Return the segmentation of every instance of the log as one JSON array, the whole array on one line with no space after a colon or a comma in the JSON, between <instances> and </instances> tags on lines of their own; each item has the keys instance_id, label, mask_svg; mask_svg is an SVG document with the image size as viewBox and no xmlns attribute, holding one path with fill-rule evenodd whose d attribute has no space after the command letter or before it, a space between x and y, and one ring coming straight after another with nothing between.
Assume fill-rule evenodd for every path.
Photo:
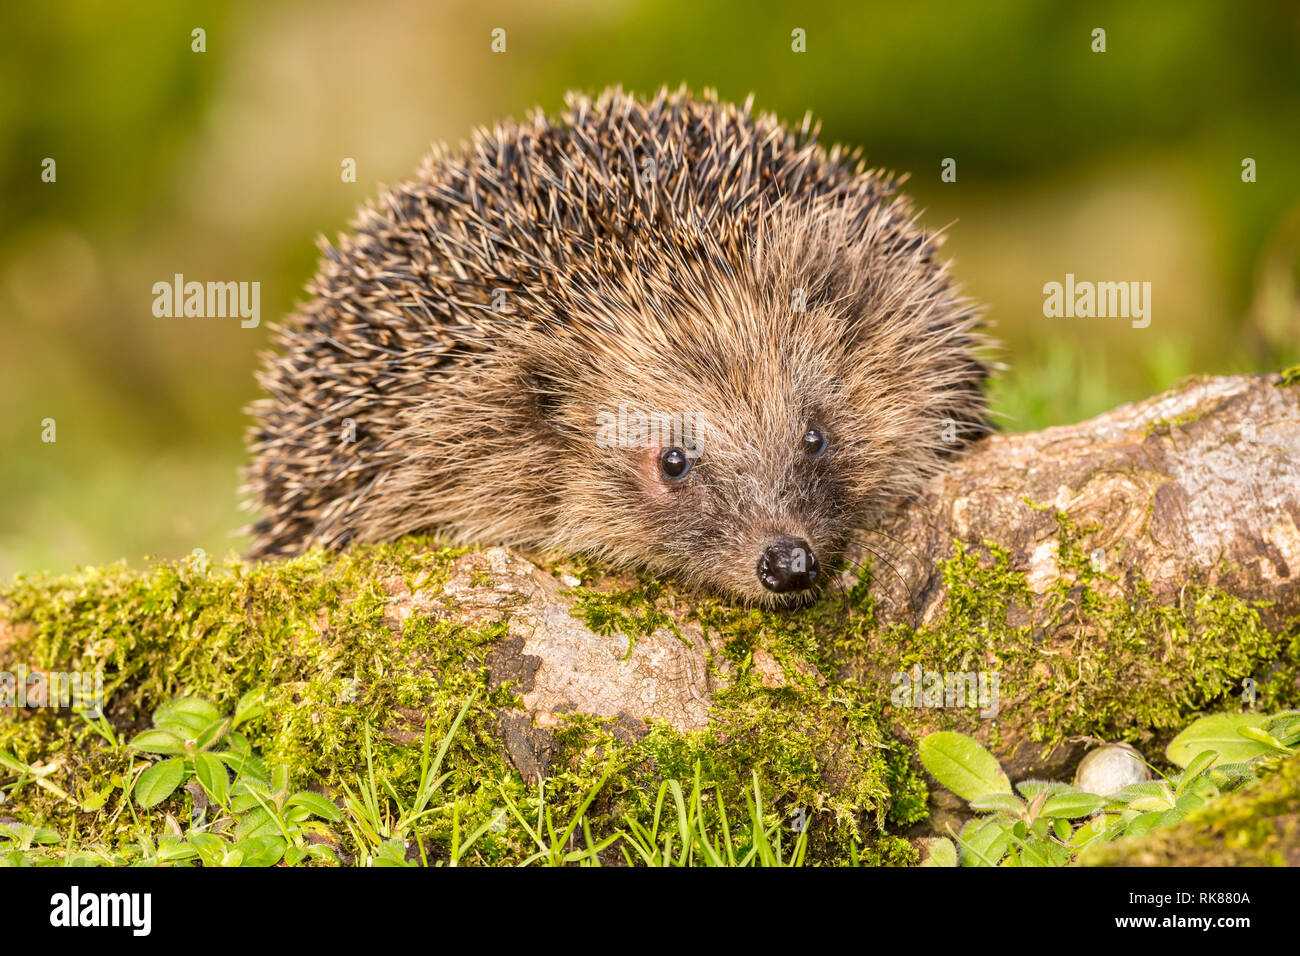
<instances>
[{"instance_id":1,"label":"log","mask_svg":"<svg viewBox=\"0 0 1300 956\"><path fill-rule=\"evenodd\" d=\"M1300 610L1300 394L1273 375L1203 378L1079 424L989 438L932 483L917 500L863 542L860 558L876 557L874 637L846 655L839 674L886 691L897 674L915 666L892 640L897 629L937 628L949 605L942 567L961 548L979 551L990 541L1006 552L1007 571L1023 576L1027 589L986 632L979 652L954 655L940 645L925 670L997 669L1007 661L1000 640L1032 653L1032 662L1000 680L1000 720L973 719L969 709L920 709L894 730L906 738L954 726L990 742L1014 776L1067 775L1093 738L1123 736L1152 748L1200 707L1237 691L1242 680L1254 680L1256 707L1287 702L1260 699L1268 667L1286 665L1276 696L1295 691L1295 660L1282 662L1290 621ZM637 724L655 718L685 729L704 726L712 697L724 679L706 666L718 650L689 612L677 616L676 633L664 627L639 640L628 660L624 636L595 636L576 622L558 584L538 570L511 627L512 641L493 664L501 679L524 679L525 704L538 727L573 709ZM1189 626L1182 642L1242 640L1243 656L1209 654L1216 672L1196 671L1205 661L1160 633L1136 633L1120 653L1154 657L1130 661L1125 683L1112 683L1101 668L1088 671L1088 644L1104 653L1111 635L1097 632L1106 618L1076 608L1083 588L1060 560L1063 536L1089 566L1088 601L1107 606L1178 612L1174 622ZM476 557L518 584L530 575L518 557L494 550ZM1102 727L1089 720L1082 702L1110 694L1120 705ZM1074 694L1057 700L1064 718L1047 721L1034 702L1073 682ZM759 647L755 663L769 686L783 683L780 665ZM1187 605L1190 587L1201 597L1241 600L1216 612ZM1061 731L1051 749L1024 748L1049 721ZM1181 703L1152 713L1127 706L1149 695ZM1125 624L1170 626L1165 614L1128 615ZM520 760L532 769L539 764L519 747ZM1235 620L1249 608L1259 620Z\"/></svg>"},{"instance_id":2,"label":"log","mask_svg":"<svg viewBox=\"0 0 1300 956\"><path fill-rule=\"evenodd\" d=\"M1198 379L1079 424L987 438L861 544L855 563L811 608L763 613L673 591L672 585L491 547L454 553L425 540L264 565L166 565L147 572L93 569L71 576L22 580L0 592L0 667L105 669L113 724L126 731L146 726L149 710L177 692L231 696L268 682L277 696L263 744L299 771L328 783L334 770L357 757L329 734L355 734L359 719L379 719L398 745L422 741L426 719L448 723L469 688L479 687L482 715L472 734L527 781L589 767L594 756L621 753L627 770L616 786L625 795L648 789L662 772L690 775L690 762L710 762L743 787L754 769L775 776L782 797L856 829L857 818L907 825L925 814L899 810L916 788L884 754L910 755L915 737L934 729L963 729L993 749L1014 781L1035 775L1066 779L1086 746L1097 739L1129 740L1150 757L1197 713L1238 704L1274 709L1296 703L1300 562L1300 390L1278 375ZM39 734L20 735L26 760L50 759L72 731L53 723L42 754ZM487 750L463 756L487 774ZM935 820L957 808L934 795ZM594 719L600 730L572 731L575 719Z\"/></svg>"},{"instance_id":3,"label":"log","mask_svg":"<svg viewBox=\"0 0 1300 956\"><path fill-rule=\"evenodd\" d=\"M917 501L886 524L879 539L871 542L901 574L883 579L889 612L920 622L933 619L944 599L934 566L952 553L952 541L996 541L1011 550L1036 596L1045 594L1060 574L1056 561L1060 532L1050 513L1025 511L1025 499L1065 511L1076 524L1093 527L1085 542L1089 556L1123 578L1140 572L1163 602L1173 601L1186 583L1195 580L1254 600L1275 602L1263 615L1274 626L1296 612L1300 565L1300 388L1282 386L1279 375L1200 378L1156 397L1119 408L1082 423L1031 433L993 436L929 487Z\"/></svg>"}]
</instances>

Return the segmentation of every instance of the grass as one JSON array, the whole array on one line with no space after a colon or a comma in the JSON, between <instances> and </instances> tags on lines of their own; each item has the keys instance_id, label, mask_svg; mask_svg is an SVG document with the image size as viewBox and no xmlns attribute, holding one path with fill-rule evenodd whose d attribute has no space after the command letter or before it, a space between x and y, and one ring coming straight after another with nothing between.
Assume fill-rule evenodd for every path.
<instances>
[{"instance_id":1,"label":"grass","mask_svg":"<svg viewBox=\"0 0 1300 956\"><path fill-rule=\"evenodd\" d=\"M174 814L175 805L152 805L129 786L123 789L117 813L129 816L130 839L123 844L78 846L75 830L64 838L54 829L13 822L0 825L0 866L265 866L281 864L380 866L458 866L491 862L473 851L489 832L528 850L515 861L519 866L598 866L610 863L632 866L803 866L807 854L807 828L802 827L792 841L784 836L785 826L765 809L764 790L756 771L744 800L748 816L733 825L719 788L704 787L697 764L688 797L680 780L663 780L651 815L645 821L628 814L614 830L597 838L588 812L611 780L612 766L597 780L574 810L557 822L554 807L546 800L546 780L538 780L535 800L520 800L502 786L493 793L500 806L474 830L466 832L461 819L473 806L463 795L444 786L453 776L441 768L475 700L469 697L433 752L432 722L426 723L416 787L408 797L376 761L368 726L364 731L365 771L341 785L342 809L325 796L309 792L291 794L287 771L282 766L268 772L256 754L242 754L241 765L266 776L261 787L241 772L211 819L205 811L210 805L192 784L178 791L178 800L189 802L188 813ZM70 795L45 781L41 771L0 752L0 766L18 776L4 787L12 797L28 785L45 786L62 800ZM435 817L452 821L450 843L436 851L426 840ZM111 731L99 737L105 747L125 749ZM138 780L160 764L132 768Z\"/></svg>"}]
</instances>

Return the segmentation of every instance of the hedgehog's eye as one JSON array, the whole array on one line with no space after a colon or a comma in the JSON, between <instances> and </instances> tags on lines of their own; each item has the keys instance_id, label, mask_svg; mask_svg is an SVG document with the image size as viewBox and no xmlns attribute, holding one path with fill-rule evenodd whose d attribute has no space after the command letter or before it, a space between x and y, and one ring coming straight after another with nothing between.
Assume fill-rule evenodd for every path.
<instances>
[{"instance_id":1,"label":"hedgehog's eye","mask_svg":"<svg viewBox=\"0 0 1300 956\"><path fill-rule=\"evenodd\" d=\"M809 427L801 439L801 446L804 452L808 457L815 458L820 457L827 449L828 441L825 435L819 428Z\"/></svg>"},{"instance_id":2,"label":"hedgehog's eye","mask_svg":"<svg viewBox=\"0 0 1300 956\"><path fill-rule=\"evenodd\" d=\"M684 477L691 468L691 461L687 454L682 448L674 446L666 449L659 455L659 464L660 472L667 481L677 481Z\"/></svg>"}]
</instances>

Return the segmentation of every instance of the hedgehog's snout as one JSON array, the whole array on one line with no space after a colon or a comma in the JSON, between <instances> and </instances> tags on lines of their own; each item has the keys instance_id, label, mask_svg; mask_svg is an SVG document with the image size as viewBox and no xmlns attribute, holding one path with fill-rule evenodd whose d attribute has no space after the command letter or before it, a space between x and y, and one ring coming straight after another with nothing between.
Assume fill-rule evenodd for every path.
<instances>
[{"instance_id":1,"label":"hedgehog's snout","mask_svg":"<svg viewBox=\"0 0 1300 956\"><path fill-rule=\"evenodd\" d=\"M808 543L804 540L787 535L780 535L767 547L758 561L757 574L760 581L768 590L778 593L805 590L811 587L819 573L819 564Z\"/></svg>"}]
</instances>

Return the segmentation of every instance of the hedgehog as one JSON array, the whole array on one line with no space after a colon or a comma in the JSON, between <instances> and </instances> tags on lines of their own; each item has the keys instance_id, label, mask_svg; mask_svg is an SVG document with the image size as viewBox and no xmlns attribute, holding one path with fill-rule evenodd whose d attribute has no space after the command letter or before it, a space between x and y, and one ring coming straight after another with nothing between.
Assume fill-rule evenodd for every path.
<instances>
[{"instance_id":1,"label":"hedgehog","mask_svg":"<svg viewBox=\"0 0 1300 956\"><path fill-rule=\"evenodd\" d=\"M897 176L865 166L860 151L821 147L811 116L792 128L771 114L679 89L641 98L614 87L595 96L570 93L561 112L480 129L458 149L437 146L413 178L380 192L334 245L320 239L322 258L305 302L278 328L258 377L268 396L254 403L246 487L258 512L251 556L264 558L425 533L452 544L500 544L534 552L578 555L663 576L743 604L790 605L817 593L865 533L907 500L956 453L989 430L984 388L989 372L980 309L962 295L936 253L944 235L923 230Z\"/></svg>"}]
</instances>

